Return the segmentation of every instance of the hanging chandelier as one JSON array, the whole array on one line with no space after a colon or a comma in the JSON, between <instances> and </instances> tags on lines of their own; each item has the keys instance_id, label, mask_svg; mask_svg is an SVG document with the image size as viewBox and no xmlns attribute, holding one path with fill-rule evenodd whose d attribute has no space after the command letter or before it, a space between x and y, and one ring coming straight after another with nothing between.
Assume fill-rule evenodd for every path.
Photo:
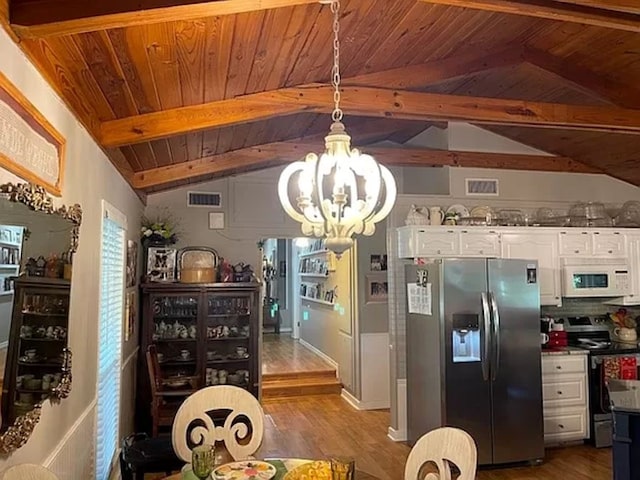
<instances>
[{"instance_id":1,"label":"hanging chandelier","mask_svg":"<svg viewBox=\"0 0 640 480\"><path fill-rule=\"evenodd\" d=\"M286 213L296 221L301 223L301 230L306 236L324 237L326 248L340 255L354 244L353 236L359 234L370 236L375 232L375 225L389 214L395 202L396 194L395 179L387 168L377 163L373 157L351 148L351 139L342 123L343 113L340 107L339 32L339 0L330 0L333 16L333 43L334 59L332 71L332 80L334 103L330 132L325 138L325 150L320 157L314 153L307 154L304 161L296 161L285 168L280 177L278 185L279 198Z\"/></svg>"}]
</instances>

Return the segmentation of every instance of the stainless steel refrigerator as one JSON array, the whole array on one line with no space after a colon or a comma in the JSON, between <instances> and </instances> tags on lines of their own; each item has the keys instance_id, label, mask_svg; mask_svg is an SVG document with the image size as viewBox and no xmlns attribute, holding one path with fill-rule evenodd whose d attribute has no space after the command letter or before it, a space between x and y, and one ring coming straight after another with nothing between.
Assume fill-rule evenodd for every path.
<instances>
[{"instance_id":1,"label":"stainless steel refrigerator","mask_svg":"<svg viewBox=\"0 0 640 480\"><path fill-rule=\"evenodd\" d=\"M474 438L478 448L478 461L480 465L502 464L527 461L534 463L542 459L544 453L541 373L539 288L536 261L479 258L475 259L443 259L431 264L406 266L407 296L413 296L413 306L409 308L412 299L408 298L406 338L407 384L407 415L408 437L411 445L426 432L441 426L461 427Z\"/></svg>"}]
</instances>

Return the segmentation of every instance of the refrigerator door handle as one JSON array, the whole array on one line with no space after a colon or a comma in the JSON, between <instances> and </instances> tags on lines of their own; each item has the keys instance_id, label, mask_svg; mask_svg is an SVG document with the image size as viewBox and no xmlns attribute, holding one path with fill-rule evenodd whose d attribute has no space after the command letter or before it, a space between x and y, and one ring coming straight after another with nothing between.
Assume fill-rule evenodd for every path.
<instances>
[{"instance_id":1,"label":"refrigerator door handle","mask_svg":"<svg viewBox=\"0 0 640 480\"><path fill-rule=\"evenodd\" d=\"M489 295L491 307L491 312L493 320L493 348L492 365L491 380L495 381L497 377L500 363L500 316L494 294L490 291Z\"/></svg>"},{"instance_id":2,"label":"refrigerator door handle","mask_svg":"<svg viewBox=\"0 0 640 480\"><path fill-rule=\"evenodd\" d=\"M490 324L490 313L489 304L487 296L487 293L483 292L481 294L483 325L483 333L484 337L483 346L483 350L481 354L481 364L484 381L489 381L489 368L490 370L489 358L491 349L490 346L491 333Z\"/></svg>"}]
</instances>

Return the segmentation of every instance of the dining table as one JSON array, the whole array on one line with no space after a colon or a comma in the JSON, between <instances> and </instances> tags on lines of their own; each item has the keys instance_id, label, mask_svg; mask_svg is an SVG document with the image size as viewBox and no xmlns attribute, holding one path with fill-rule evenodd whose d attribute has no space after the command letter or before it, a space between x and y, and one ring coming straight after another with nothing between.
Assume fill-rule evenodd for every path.
<instances>
[{"instance_id":1,"label":"dining table","mask_svg":"<svg viewBox=\"0 0 640 480\"><path fill-rule=\"evenodd\" d=\"M283 480L287 473L292 470L305 464L315 461L317 459L284 458L270 458L262 460L273 465L276 469L276 473L271 480ZM190 464L187 464L180 473L174 474L161 480L198 480L198 478L192 473ZM357 480L379 480L378 477L366 472L357 469L357 463L354 478Z\"/></svg>"}]
</instances>

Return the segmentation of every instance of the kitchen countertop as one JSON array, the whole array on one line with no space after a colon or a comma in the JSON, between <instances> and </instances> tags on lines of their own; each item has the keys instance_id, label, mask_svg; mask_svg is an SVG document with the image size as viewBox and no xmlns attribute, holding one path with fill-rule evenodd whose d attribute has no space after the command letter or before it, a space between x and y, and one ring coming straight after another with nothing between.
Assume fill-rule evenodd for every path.
<instances>
[{"instance_id":1,"label":"kitchen countertop","mask_svg":"<svg viewBox=\"0 0 640 480\"><path fill-rule=\"evenodd\" d=\"M575 347L559 347L554 349L542 349L541 353L543 356L554 355L588 355L589 351L588 350Z\"/></svg>"}]
</instances>

